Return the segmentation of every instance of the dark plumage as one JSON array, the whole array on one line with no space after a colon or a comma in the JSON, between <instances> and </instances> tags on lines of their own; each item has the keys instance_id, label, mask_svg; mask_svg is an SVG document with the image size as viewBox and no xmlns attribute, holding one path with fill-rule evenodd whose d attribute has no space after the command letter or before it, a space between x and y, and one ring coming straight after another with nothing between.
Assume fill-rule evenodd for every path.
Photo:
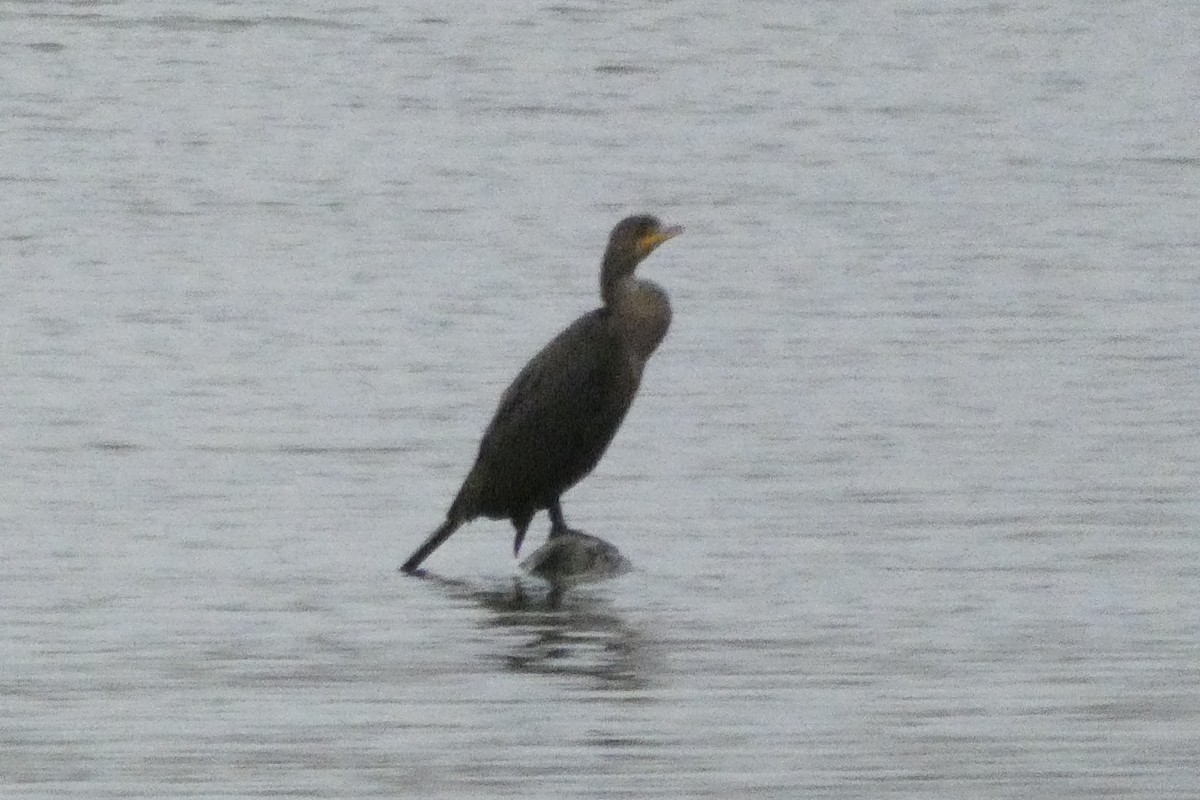
<instances>
[{"instance_id":1,"label":"dark plumage","mask_svg":"<svg viewBox=\"0 0 1200 800\"><path fill-rule=\"evenodd\" d=\"M492 420L482 438L477 459L449 509L446 519L400 568L411 573L460 526L480 516L510 520L515 528L514 553L518 552L535 512L549 510L552 537L569 531L561 511L560 496L595 468L619 427L636 394L645 363L663 339L670 324L671 312L666 293L657 285L634 277L636 266L660 244L681 232L679 227L664 228L654 216L633 216L621 221L613 228L602 264L601 293L605 305L578 318L528 362L502 396Z\"/></svg>"}]
</instances>

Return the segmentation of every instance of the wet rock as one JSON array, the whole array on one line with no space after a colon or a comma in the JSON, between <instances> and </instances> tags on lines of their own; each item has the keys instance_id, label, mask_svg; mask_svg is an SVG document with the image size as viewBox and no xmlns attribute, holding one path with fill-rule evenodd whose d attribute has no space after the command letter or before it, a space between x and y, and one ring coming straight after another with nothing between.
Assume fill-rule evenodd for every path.
<instances>
[{"instance_id":1,"label":"wet rock","mask_svg":"<svg viewBox=\"0 0 1200 800\"><path fill-rule=\"evenodd\" d=\"M597 582L622 575L631 569L631 565L616 546L600 538L581 532L575 531L546 540L548 541L520 562L520 567L529 574L547 581L553 586L563 588L585 583Z\"/></svg>"}]
</instances>

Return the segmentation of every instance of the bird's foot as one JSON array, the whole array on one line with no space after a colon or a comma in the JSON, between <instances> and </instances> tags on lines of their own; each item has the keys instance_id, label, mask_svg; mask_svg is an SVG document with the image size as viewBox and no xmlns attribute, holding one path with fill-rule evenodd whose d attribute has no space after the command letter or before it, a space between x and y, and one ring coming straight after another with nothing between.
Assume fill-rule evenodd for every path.
<instances>
[{"instance_id":1,"label":"bird's foot","mask_svg":"<svg viewBox=\"0 0 1200 800\"><path fill-rule=\"evenodd\" d=\"M566 535L585 536L586 534L582 531L564 525L551 528L548 538L551 539Z\"/></svg>"}]
</instances>

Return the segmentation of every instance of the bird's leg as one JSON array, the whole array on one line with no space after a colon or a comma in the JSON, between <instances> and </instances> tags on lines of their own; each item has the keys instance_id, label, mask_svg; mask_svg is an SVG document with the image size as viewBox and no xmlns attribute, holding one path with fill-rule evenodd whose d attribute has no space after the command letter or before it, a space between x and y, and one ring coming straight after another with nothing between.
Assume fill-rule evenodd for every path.
<instances>
[{"instance_id":1,"label":"bird's leg","mask_svg":"<svg viewBox=\"0 0 1200 800\"><path fill-rule=\"evenodd\" d=\"M515 534L513 550L515 556L519 555L519 552L532 518L532 514L512 518L512 523L515 529Z\"/></svg>"},{"instance_id":2,"label":"bird's leg","mask_svg":"<svg viewBox=\"0 0 1200 800\"><path fill-rule=\"evenodd\" d=\"M553 538L567 534L578 534L580 532L570 528L565 521L559 500L555 499L552 504L548 507L548 511L551 521L551 529L549 534L549 538Z\"/></svg>"}]
</instances>

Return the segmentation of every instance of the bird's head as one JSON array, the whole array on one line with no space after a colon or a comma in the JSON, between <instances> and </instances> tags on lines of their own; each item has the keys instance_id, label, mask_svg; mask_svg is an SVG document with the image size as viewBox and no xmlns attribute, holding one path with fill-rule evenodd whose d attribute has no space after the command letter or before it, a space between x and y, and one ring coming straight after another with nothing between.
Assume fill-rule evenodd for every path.
<instances>
[{"instance_id":1,"label":"bird's head","mask_svg":"<svg viewBox=\"0 0 1200 800\"><path fill-rule=\"evenodd\" d=\"M664 227L656 217L647 215L639 215L626 218L615 226L610 236L610 247L615 244L626 248L640 261L645 258L662 243L678 235L683 229L679 226L670 226Z\"/></svg>"},{"instance_id":2,"label":"bird's head","mask_svg":"<svg viewBox=\"0 0 1200 800\"><path fill-rule=\"evenodd\" d=\"M656 217L648 215L636 215L625 218L616 225L611 232L604 260L605 273L608 278L613 279L631 274L638 264L664 242L678 235L683 229L679 226L663 226Z\"/></svg>"}]
</instances>

